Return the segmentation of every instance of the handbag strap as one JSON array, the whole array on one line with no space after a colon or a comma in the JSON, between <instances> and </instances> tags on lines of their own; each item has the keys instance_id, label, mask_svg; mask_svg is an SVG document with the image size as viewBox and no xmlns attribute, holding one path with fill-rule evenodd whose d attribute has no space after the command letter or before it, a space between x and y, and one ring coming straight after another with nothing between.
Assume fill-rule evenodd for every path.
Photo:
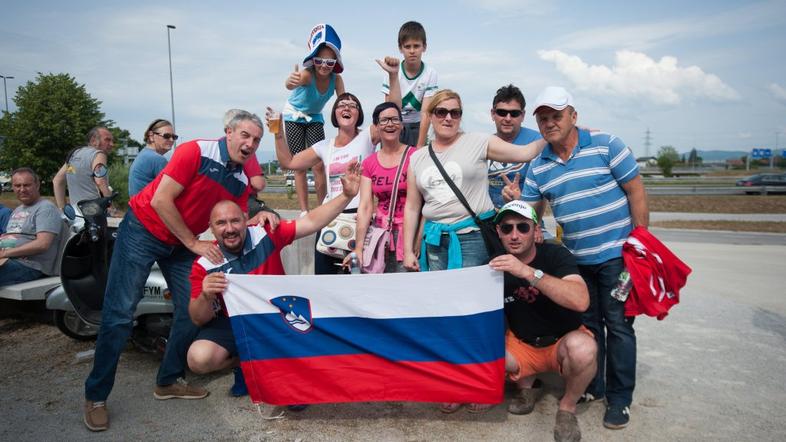
<instances>
[{"instance_id":1,"label":"handbag strap","mask_svg":"<svg viewBox=\"0 0 786 442\"><path fill-rule=\"evenodd\" d=\"M399 181L403 166L408 152L411 146L407 146L402 154L396 173L391 196L391 202L389 206L389 211L387 223L387 229L389 232L392 228L392 224L397 200L398 189L399 185Z\"/></svg>"},{"instance_id":2,"label":"handbag strap","mask_svg":"<svg viewBox=\"0 0 786 442\"><path fill-rule=\"evenodd\" d=\"M434 151L430 142L428 146L429 154L443 178L452 190L456 196L469 213L472 218L477 222L478 218L475 212L471 208L463 195L449 176L436 156Z\"/></svg>"}]
</instances>

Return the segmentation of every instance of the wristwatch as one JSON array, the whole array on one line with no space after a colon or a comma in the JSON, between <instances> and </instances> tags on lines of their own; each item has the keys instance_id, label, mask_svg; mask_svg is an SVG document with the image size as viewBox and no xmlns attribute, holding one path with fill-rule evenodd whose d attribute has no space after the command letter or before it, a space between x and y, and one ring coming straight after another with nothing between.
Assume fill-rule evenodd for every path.
<instances>
[{"instance_id":1,"label":"wristwatch","mask_svg":"<svg viewBox=\"0 0 786 442\"><path fill-rule=\"evenodd\" d=\"M534 272L534 278L531 282L530 280L530 286L534 288L535 288L538 282L542 279L544 275L543 271L539 269L535 269Z\"/></svg>"}]
</instances>

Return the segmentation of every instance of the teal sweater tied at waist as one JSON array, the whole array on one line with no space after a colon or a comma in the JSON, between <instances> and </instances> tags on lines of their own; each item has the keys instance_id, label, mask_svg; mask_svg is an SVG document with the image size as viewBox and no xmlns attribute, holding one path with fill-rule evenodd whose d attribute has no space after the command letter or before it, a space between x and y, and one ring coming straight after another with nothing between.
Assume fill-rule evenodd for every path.
<instances>
[{"instance_id":1,"label":"teal sweater tied at waist","mask_svg":"<svg viewBox=\"0 0 786 442\"><path fill-rule=\"evenodd\" d=\"M458 222L451 224L447 224L439 223L428 220L424 223L423 239L421 246L421 251L419 261L421 271L428 271L428 262L426 248L427 244L438 247L440 244L441 236L446 233L450 236L450 241L448 247L448 264L447 269L455 269L462 268L463 262L460 244L457 231L470 227L477 227L477 225L472 217L468 217ZM496 214L496 210L490 210L479 215L479 219L484 220L492 217Z\"/></svg>"}]
</instances>

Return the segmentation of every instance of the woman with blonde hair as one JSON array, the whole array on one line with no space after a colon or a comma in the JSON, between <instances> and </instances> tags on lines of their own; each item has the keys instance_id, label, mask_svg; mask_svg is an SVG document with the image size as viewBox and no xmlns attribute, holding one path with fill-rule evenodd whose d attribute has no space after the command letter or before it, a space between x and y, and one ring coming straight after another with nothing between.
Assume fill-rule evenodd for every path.
<instances>
[{"instance_id":1,"label":"woman with blonde hair","mask_svg":"<svg viewBox=\"0 0 786 442\"><path fill-rule=\"evenodd\" d=\"M496 213L488 192L488 172L487 159L502 162L528 162L538 155L547 142L541 140L522 146L510 144L493 135L465 133L459 128L463 112L460 95L451 90L445 88L434 95L427 109L434 134L432 142L412 155L407 180L407 195L404 213L404 265L409 271L430 270L441 270L475 266L487 264L490 258L484 240L474 219L448 184L432 158L432 152L474 212L483 220L492 217ZM421 213L424 220L423 238L419 260L414 250L415 238ZM462 404L442 403L441 412L452 413L460 408ZM492 407L488 404L469 404L469 412L483 412Z\"/></svg>"}]
</instances>

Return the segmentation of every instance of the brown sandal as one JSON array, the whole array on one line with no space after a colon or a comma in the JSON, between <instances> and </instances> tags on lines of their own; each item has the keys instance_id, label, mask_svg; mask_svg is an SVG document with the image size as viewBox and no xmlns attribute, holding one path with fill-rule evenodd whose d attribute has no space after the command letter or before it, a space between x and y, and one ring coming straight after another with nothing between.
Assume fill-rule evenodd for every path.
<instances>
[{"instance_id":1,"label":"brown sandal","mask_svg":"<svg viewBox=\"0 0 786 442\"><path fill-rule=\"evenodd\" d=\"M442 403L439 409L439 411L443 413L444 414L451 414L456 412L461 409L461 408L463 404L459 403Z\"/></svg>"},{"instance_id":2,"label":"brown sandal","mask_svg":"<svg viewBox=\"0 0 786 442\"><path fill-rule=\"evenodd\" d=\"M467 405L468 413L478 414L485 413L494 407L494 404L487 404L471 403Z\"/></svg>"}]
</instances>

